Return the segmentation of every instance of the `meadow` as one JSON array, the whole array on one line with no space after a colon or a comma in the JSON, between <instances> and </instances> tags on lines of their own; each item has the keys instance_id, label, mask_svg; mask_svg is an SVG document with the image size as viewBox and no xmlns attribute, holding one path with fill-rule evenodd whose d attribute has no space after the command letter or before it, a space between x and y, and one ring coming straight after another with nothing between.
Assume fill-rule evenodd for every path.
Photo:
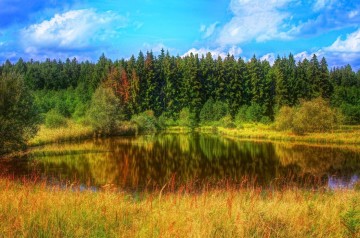
<instances>
[{"instance_id":1,"label":"meadow","mask_svg":"<svg viewBox=\"0 0 360 238\"><path fill-rule=\"evenodd\" d=\"M100 191L84 190L69 185L64 187L56 186L49 186L44 183L35 183L35 179L16 181L10 178L0 178L0 234L5 237L360 237L360 193L359 189L351 190L304 190L291 187L278 191L264 190L256 187L243 189L228 187L207 190L193 191L185 186L175 191L171 191L164 187L155 192L127 193L118 191L110 186L103 187Z\"/></svg>"}]
</instances>

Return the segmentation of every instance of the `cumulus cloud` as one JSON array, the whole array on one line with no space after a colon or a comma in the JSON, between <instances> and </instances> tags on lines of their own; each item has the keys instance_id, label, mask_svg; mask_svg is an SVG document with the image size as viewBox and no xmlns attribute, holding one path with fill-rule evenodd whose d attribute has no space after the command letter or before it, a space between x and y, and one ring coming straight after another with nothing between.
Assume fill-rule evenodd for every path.
<instances>
[{"instance_id":1,"label":"cumulus cloud","mask_svg":"<svg viewBox=\"0 0 360 238\"><path fill-rule=\"evenodd\" d=\"M210 26L202 25L201 25L200 29L201 30L199 31L203 33L203 38L207 38L211 36L215 32L216 26L220 23L216 22L215 23L208 25Z\"/></svg>"},{"instance_id":2,"label":"cumulus cloud","mask_svg":"<svg viewBox=\"0 0 360 238\"><path fill-rule=\"evenodd\" d=\"M234 16L222 29L218 41L221 45L237 44L249 41L254 39L259 42L277 38L285 39L289 37L282 28L286 25L285 20L291 15L283 10L292 0L273 0L265 2L261 0L231 0L230 9Z\"/></svg>"},{"instance_id":3,"label":"cumulus cloud","mask_svg":"<svg viewBox=\"0 0 360 238\"><path fill-rule=\"evenodd\" d=\"M213 57L216 58L219 56L224 59L225 58L226 58L228 54L232 55L236 57L240 57L241 52L242 54L242 49L236 46L233 46L229 48L220 47L215 49L203 48L198 48L200 49L193 48L189 50L181 56L184 57L190 55L191 53L193 54L197 54L200 56L204 55L205 56L209 51Z\"/></svg>"},{"instance_id":4,"label":"cumulus cloud","mask_svg":"<svg viewBox=\"0 0 360 238\"><path fill-rule=\"evenodd\" d=\"M260 59L261 61L265 61L265 60L269 62L271 66L274 64L275 60L276 60L275 55L274 53L270 53L263 55Z\"/></svg>"},{"instance_id":5,"label":"cumulus cloud","mask_svg":"<svg viewBox=\"0 0 360 238\"><path fill-rule=\"evenodd\" d=\"M85 49L97 42L104 42L109 38L114 37L118 29L126 26L127 22L126 18L115 14L111 12L99 13L92 9L82 9L69 11L62 14L57 14L49 20L46 20L38 24L35 24L23 29L21 33L25 50L31 52L43 49L64 50L68 50Z\"/></svg>"},{"instance_id":6,"label":"cumulus cloud","mask_svg":"<svg viewBox=\"0 0 360 238\"><path fill-rule=\"evenodd\" d=\"M350 34L348 34L345 40L341 40L341 37L338 37L336 41L330 46L326 48L325 49L325 50L335 52L351 52L355 53L356 52L360 53L360 27L358 30Z\"/></svg>"}]
</instances>

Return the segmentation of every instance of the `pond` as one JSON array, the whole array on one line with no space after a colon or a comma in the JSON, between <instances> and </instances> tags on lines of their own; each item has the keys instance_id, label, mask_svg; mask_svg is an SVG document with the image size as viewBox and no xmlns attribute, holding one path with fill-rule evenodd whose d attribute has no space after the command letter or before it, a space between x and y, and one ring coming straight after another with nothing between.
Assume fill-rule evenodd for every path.
<instances>
[{"instance_id":1,"label":"pond","mask_svg":"<svg viewBox=\"0 0 360 238\"><path fill-rule=\"evenodd\" d=\"M102 187L111 186L125 190L161 189L165 185L173 188L183 186L191 187L220 186L227 184L238 186L259 186L267 188L286 186L312 187L327 186L331 188L342 187L352 187L356 182L360 173L360 147L332 147L321 145L313 145L272 142L237 140L210 134L189 133L187 134L169 134L147 135L132 137L121 137L101 139L94 139L77 142L54 144L34 148L24 157L0 162L3 175L19 178L24 177L53 184L76 184L82 187L97 189Z\"/></svg>"}]
</instances>

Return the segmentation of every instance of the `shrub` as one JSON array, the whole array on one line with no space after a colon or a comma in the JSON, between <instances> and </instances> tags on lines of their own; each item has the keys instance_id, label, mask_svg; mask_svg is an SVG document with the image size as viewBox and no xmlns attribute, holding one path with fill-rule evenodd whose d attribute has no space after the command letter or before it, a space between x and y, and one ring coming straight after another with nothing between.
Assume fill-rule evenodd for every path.
<instances>
[{"instance_id":1,"label":"shrub","mask_svg":"<svg viewBox=\"0 0 360 238\"><path fill-rule=\"evenodd\" d=\"M100 85L96 90L92 97L90 107L87 113L89 120L90 125L98 132L102 134L110 134L116 127L117 122L122 119L122 112L119 106L120 101L115 95L112 89L104 86L105 85Z\"/></svg>"},{"instance_id":2,"label":"shrub","mask_svg":"<svg viewBox=\"0 0 360 238\"><path fill-rule=\"evenodd\" d=\"M264 121L268 121L269 119L271 122L270 118L264 118L263 107L256 103L252 103L250 106L244 105L241 107L235 117L235 123L239 125L246 122L259 122L263 119Z\"/></svg>"},{"instance_id":3,"label":"shrub","mask_svg":"<svg viewBox=\"0 0 360 238\"><path fill-rule=\"evenodd\" d=\"M16 73L0 74L0 154L11 152L11 151L24 148L27 140L28 140L35 135L38 127L39 119L38 112L31 94L27 87L26 87L22 76Z\"/></svg>"},{"instance_id":4,"label":"shrub","mask_svg":"<svg viewBox=\"0 0 360 238\"><path fill-rule=\"evenodd\" d=\"M227 115L229 111L228 105L226 103L219 101L214 101L211 97L204 105L201 110L200 113L199 118L200 116L200 122L203 124L207 124L212 122L219 121L219 120Z\"/></svg>"},{"instance_id":5,"label":"shrub","mask_svg":"<svg viewBox=\"0 0 360 238\"><path fill-rule=\"evenodd\" d=\"M195 113L190 112L189 108L184 108L180 111L179 115L179 119L178 122L179 126L194 127L196 124L196 117Z\"/></svg>"},{"instance_id":6,"label":"shrub","mask_svg":"<svg viewBox=\"0 0 360 238\"><path fill-rule=\"evenodd\" d=\"M290 130L292 129L294 113L294 108L292 108L288 106L284 106L282 107L281 107L277 115L276 114L275 124L275 128L278 130Z\"/></svg>"},{"instance_id":7,"label":"shrub","mask_svg":"<svg viewBox=\"0 0 360 238\"><path fill-rule=\"evenodd\" d=\"M276 127L280 130L284 130L291 129L294 133L298 134L302 134L312 132L326 132L338 126L342 121L342 117L340 112L336 110L331 108L328 102L321 98L317 98L310 101L303 101L297 109L285 107L281 108L279 113L276 118Z\"/></svg>"},{"instance_id":8,"label":"shrub","mask_svg":"<svg viewBox=\"0 0 360 238\"><path fill-rule=\"evenodd\" d=\"M176 126L177 124L176 122L171 116L164 112L164 113L159 116L158 121L158 125L159 127L164 129L165 128L172 126Z\"/></svg>"},{"instance_id":9,"label":"shrub","mask_svg":"<svg viewBox=\"0 0 360 238\"><path fill-rule=\"evenodd\" d=\"M67 121L65 117L56 110L54 108L47 113L45 115L45 126L48 128L55 128L66 127L67 125Z\"/></svg>"},{"instance_id":10,"label":"shrub","mask_svg":"<svg viewBox=\"0 0 360 238\"><path fill-rule=\"evenodd\" d=\"M214 101L212 97L206 101L201 110L199 116L201 124L202 123L206 123L212 121L213 121L213 111Z\"/></svg>"},{"instance_id":11,"label":"shrub","mask_svg":"<svg viewBox=\"0 0 360 238\"><path fill-rule=\"evenodd\" d=\"M226 128L235 128L236 126L232 119L231 115L227 114L229 115L227 115L224 117L220 119L220 125Z\"/></svg>"},{"instance_id":12,"label":"shrub","mask_svg":"<svg viewBox=\"0 0 360 238\"><path fill-rule=\"evenodd\" d=\"M135 115L131 118L131 122L135 123L137 126L139 132L156 132L157 128L156 116L155 118L154 113L154 112L150 110L149 110L142 113Z\"/></svg>"}]
</instances>

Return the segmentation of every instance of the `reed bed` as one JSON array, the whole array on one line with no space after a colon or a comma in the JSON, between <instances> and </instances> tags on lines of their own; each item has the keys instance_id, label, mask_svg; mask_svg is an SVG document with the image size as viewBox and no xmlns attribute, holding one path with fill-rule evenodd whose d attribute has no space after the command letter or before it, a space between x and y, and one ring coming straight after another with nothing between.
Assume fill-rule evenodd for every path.
<instances>
[{"instance_id":1,"label":"reed bed","mask_svg":"<svg viewBox=\"0 0 360 238\"><path fill-rule=\"evenodd\" d=\"M172 191L163 187L157 191L136 193L115 191L109 186L104 186L99 192L70 186L50 186L44 182L40 182L35 179L25 179L18 181L8 178L0 178L0 235L6 237L360 237L360 192L356 190L306 190L290 187L279 190L266 190L258 188L236 188L228 187L191 191L185 186Z\"/></svg>"},{"instance_id":2,"label":"reed bed","mask_svg":"<svg viewBox=\"0 0 360 238\"><path fill-rule=\"evenodd\" d=\"M339 129L324 133L310 133L303 135L297 135L291 132L287 131L278 131L274 130L271 126L264 125L258 124L260 125L246 125L240 129L226 128L220 127L216 129L217 133L223 135L235 137L240 138L257 139L277 141L305 142L310 143L335 144L351 144L360 145L360 127L350 127L344 126ZM210 128L200 128L200 131L210 131Z\"/></svg>"},{"instance_id":3,"label":"reed bed","mask_svg":"<svg viewBox=\"0 0 360 238\"><path fill-rule=\"evenodd\" d=\"M37 134L34 138L30 140L28 144L31 146L36 146L45 144L54 143L65 141L78 140L87 138L91 138L94 134L93 129L89 126L85 126L74 122L69 120L66 127L52 128L48 128L44 126L46 125L41 125Z\"/></svg>"}]
</instances>

